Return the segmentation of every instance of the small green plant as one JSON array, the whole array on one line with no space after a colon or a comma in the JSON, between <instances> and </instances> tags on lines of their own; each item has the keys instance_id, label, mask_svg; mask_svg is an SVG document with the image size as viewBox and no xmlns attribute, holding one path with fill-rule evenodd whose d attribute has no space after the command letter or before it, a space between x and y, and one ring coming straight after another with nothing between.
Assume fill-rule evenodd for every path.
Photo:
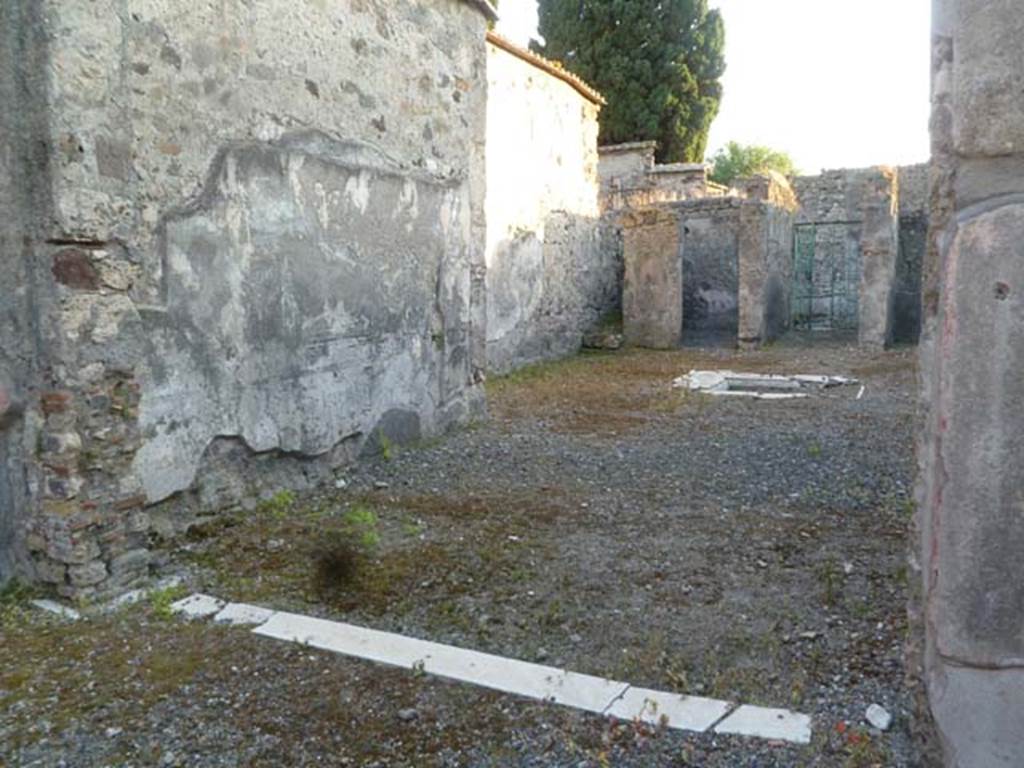
<instances>
[{"instance_id":1,"label":"small green plant","mask_svg":"<svg viewBox=\"0 0 1024 768\"><path fill-rule=\"evenodd\" d=\"M182 585L174 585L166 587L151 590L148 594L148 599L154 615L161 619L169 619L173 616L171 605L177 600L184 596L186 591Z\"/></svg>"},{"instance_id":2,"label":"small green plant","mask_svg":"<svg viewBox=\"0 0 1024 768\"><path fill-rule=\"evenodd\" d=\"M380 543L377 514L364 505L355 505L343 515L341 528L323 532L313 555L315 591L323 598L330 599L350 588L368 559L375 553Z\"/></svg>"},{"instance_id":3,"label":"small green plant","mask_svg":"<svg viewBox=\"0 0 1024 768\"><path fill-rule=\"evenodd\" d=\"M345 529L352 537L355 542L368 554L372 553L379 546L380 540L378 529L378 518L374 511L363 505L356 505L346 512L343 518Z\"/></svg>"},{"instance_id":4,"label":"small green plant","mask_svg":"<svg viewBox=\"0 0 1024 768\"><path fill-rule=\"evenodd\" d=\"M379 444L381 456L385 461L391 461L394 456L395 449L392 441L385 435L381 434L379 437Z\"/></svg>"},{"instance_id":5,"label":"small green plant","mask_svg":"<svg viewBox=\"0 0 1024 768\"><path fill-rule=\"evenodd\" d=\"M257 507L257 512L278 519L282 519L291 511L297 500L295 493L289 490L281 490L272 496L262 501Z\"/></svg>"},{"instance_id":6,"label":"small green plant","mask_svg":"<svg viewBox=\"0 0 1024 768\"><path fill-rule=\"evenodd\" d=\"M821 445L817 442L812 442L807 449L807 453L810 458L819 458L822 454L822 449Z\"/></svg>"}]
</instances>

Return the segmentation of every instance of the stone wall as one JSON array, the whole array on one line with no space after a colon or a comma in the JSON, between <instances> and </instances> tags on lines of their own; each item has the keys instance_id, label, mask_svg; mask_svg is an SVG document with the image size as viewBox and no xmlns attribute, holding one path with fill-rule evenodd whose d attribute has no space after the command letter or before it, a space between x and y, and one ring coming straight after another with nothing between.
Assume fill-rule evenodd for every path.
<instances>
[{"instance_id":1,"label":"stone wall","mask_svg":"<svg viewBox=\"0 0 1024 768\"><path fill-rule=\"evenodd\" d=\"M602 317L619 309L621 265L612 234L599 222L597 166L598 99L537 57L491 35L487 53L489 89L487 143L487 276L488 298L487 357L489 370L500 374L527 363L564 356L579 351L584 333L598 325Z\"/></svg>"},{"instance_id":2,"label":"stone wall","mask_svg":"<svg viewBox=\"0 0 1024 768\"><path fill-rule=\"evenodd\" d=\"M738 330L739 253L738 249L740 201L730 198L722 200L697 200L673 206L682 227L681 251L683 263L683 342L690 345L703 346L721 344L734 345Z\"/></svg>"},{"instance_id":3,"label":"stone wall","mask_svg":"<svg viewBox=\"0 0 1024 768\"><path fill-rule=\"evenodd\" d=\"M702 163L657 165L654 161L656 141L600 146L599 174L601 189L600 207L603 212L613 212L632 208L636 209L658 204L710 197L723 197L730 190L707 179L708 166Z\"/></svg>"},{"instance_id":4,"label":"stone wall","mask_svg":"<svg viewBox=\"0 0 1024 768\"><path fill-rule=\"evenodd\" d=\"M626 344L657 349L670 349L678 347L682 341L684 298L684 280L681 248L683 231L679 215L667 208L647 208L622 214L620 220L624 241L623 332Z\"/></svg>"},{"instance_id":5,"label":"stone wall","mask_svg":"<svg viewBox=\"0 0 1024 768\"><path fill-rule=\"evenodd\" d=\"M485 346L484 237L485 14L476 0L393 3L341 0L333 3L229 2L194 7L187 15L167 0L140 3L12 0L0 9L0 94L8 106L1 119L0 248L0 391L15 393L25 412L0 416L0 574L23 571L74 597L125 589L144 577L153 562L152 546L203 513L287 485L318 482L384 435L400 440L437 432L479 411Z\"/></svg>"},{"instance_id":6,"label":"stone wall","mask_svg":"<svg viewBox=\"0 0 1024 768\"><path fill-rule=\"evenodd\" d=\"M762 201L729 197L697 199L625 212L619 217L624 235L625 282L623 304L624 333L627 343L654 348L671 348L682 343L696 345L756 346L779 337L789 328L793 210Z\"/></svg>"},{"instance_id":7,"label":"stone wall","mask_svg":"<svg viewBox=\"0 0 1024 768\"><path fill-rule=\"evenodd\" d=\"M865 266L863 256L867 247L877 256L877 233L865 230L865 216L873 198L872 188L888 170L879 168L829 170L818 176L794 178L793 185L799 204L796 221L808 238L813 224L814 271L812 285L799 293L813 293L816 298L808 301L801 299L793 304L794 322L802 327L861 331L862 317L866 315L872 328L862 334L866 343L887 344L893 341L916 342L920 326L920 257L924 247L924 230L927 225L926 197L927 187L926 166L916 165L893 169L891 182L881 182L891 187L898 214L895 261L880 272L874 268L868 282L877 284L868 297L864 293ZM893 282L884 285L875 279L880 273ZM884 294L880 303L873 298L880 290Z\"/></svg>"},{"instance_id":8,"label":"stone wall","mask_svg":"<svg viewBox=\"0 0 1024 768\"><path fill-rule=\"evenodd\" d=\"M794 211L792 207L749 201L742 206L739 220L738 249L738 345L745 348L755 348L766 342L777 340L790 329L791 313L790 306L793 277L793 263L792 256Z\"/></svg>"},{"instance_id":9,"label":"stone wall","mask_svg":"<svg viewBox=\"0 0 1024 768\"><path fill-rule=\"evenodd\" d=\"M918 491L917 545L912 564L920 587L911 609L910 666L925 683L946 766L961 768L1020 765L1024 747L1024 489L1024 247L1024 109L1018 87L1024 76L1024 18L1019 3L975 0L936 0L933 6L933 102L930 230L924 275L924 325L921 360L923 396L928 408L919 449L921 480Z\"/></svg>"}]
</instances>

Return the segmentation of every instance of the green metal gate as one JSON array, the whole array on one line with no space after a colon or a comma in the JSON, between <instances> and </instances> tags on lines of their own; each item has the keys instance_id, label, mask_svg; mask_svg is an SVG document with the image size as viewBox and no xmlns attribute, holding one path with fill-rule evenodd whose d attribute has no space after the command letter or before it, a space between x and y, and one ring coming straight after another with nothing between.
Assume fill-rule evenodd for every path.
<instances>
[{"instance_id":1,"label":"green metal gate","mask_svg":"<svg viewBox=\"0 0 1024 768\"><path fill-rule=\"evenodd\" d=\"M838 222L817 222L794 225L793 285L791 311L794 328L814 331L855 330L858 326L859 308L858 304L861 263L859 243L860 221L842 221Z\"/></svg>"}]
</instances>

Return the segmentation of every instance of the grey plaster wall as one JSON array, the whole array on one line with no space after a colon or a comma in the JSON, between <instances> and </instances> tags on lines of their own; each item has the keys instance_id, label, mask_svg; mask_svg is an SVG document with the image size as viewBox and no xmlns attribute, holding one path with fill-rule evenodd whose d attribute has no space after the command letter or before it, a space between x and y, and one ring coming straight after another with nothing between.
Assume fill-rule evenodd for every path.
<instances>
[{"instance_id":1,"label":"grey plaster wall","mask_svg":"<svg viewBox=\"0 0 1024 768\"><path fill-rule=\"evenodd\" d=\"M738 245L740 208L736 205L713 202L709 204L694 203L673 208L679 213L682 230L683 290L683 341L687 344L703 345L724 343L730 345L735 344L739 320L739 254Z\"/></svg>"},{"instance_id":2,"label":"grey plaster wall","mask_svg":"<svg viewBox=\"0 0 1024 768\"><path fill-rule=\"evenodd\" d=\"M911 563L921 581L910 611L914 624L909 650L911 667L924 681L945 765L966 768L1019 765L1024 751L1024 560L1019 556L1024 549L1024 411L1024 239L1024 114L1014 89L1024 77L1024 18L1017 3L974 0L938 0L933 7L933 83L931 219L924 279L924 326L921 361L924 399L928 406L919 449L918 545Z\"/></svg>"},{"instance_id":3,"label":"grey plaster wall","mask_svg":"<svg viewBox=\"0 0 1024 768\"><path fill-rule=\"evenodd\" d=\"M444 429L482 409L486 309L484 251L485 15L477 3L452 0L225 3L198 5L186 14L171 0L71 2L15 0L3 6L3 61L31 62L33 68L4 66L0 84L28 109L3 112L30 141L2 154L22 178L39 178L38 201L0 185L0 213L17 212L3 232L0 337L23 324L35 346L0 341L0 370L16 358L13 388L24 394L23 426L3 430L5 466L0 494L14 494L21 553L30 557L35 576L68 595L84 596L126 588L143 577L151 561L147 542L187 525L194 515L286 485L321 481L384 433L410 438Z\"/></svg>"},{"instance_id":4,"label":"grey plaster wall","mask_svg":"<svg viewBox=\"0 0 1024 768\"><path fill-rule=\"evenodd\" d=\"M532 362L554 359L578 352L585 333L599 326L602 319L620 311L623 267L618 235L612 222L555 211L545 219L543 242L530 230L499 244L488 272L488 336L488 365L491 372L502 374Z\"/></svg>"}]
</instances>

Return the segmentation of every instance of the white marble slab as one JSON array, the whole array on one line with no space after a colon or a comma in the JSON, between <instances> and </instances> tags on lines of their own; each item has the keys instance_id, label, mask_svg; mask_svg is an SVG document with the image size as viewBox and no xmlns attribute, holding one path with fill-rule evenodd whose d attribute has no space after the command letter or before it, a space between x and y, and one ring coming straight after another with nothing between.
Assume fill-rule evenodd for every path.
<instances>
[{"instance_id":1,"label":"white marble slab","mask_svg":"<svg viewBox=\"0 0 1024 768\"><path fill-rule=\"evenodd\" d=\"M336 622L280 612L252 631L260 635L299 643L389 665L423 672L504 692L573 707L596 713L603 713L612 701L623 694L628 684L549 667Z\"/></svg>"},{"instance_id":2,"label":"white marble slab","mask_svg":"<svg viewBox=\"0 0 1024 768\"><path fill-rule=\"evenodd\" d=\"M171 604L170 608L173 613L180 614L190 619L206 618L219 612L224 607L225 602L212 596L196 593Z\"/></svg>"},{"instance_id":3,"label":"white marble slab","mask_svg":"<svg viewBox=\"0 0 1024 768\"><path fill-rule=\"evenodd\" d=\"M35 599L30 602L34 607L68 620L75 621L80 619L81 615L78 611L52 600L44 599Z\"/></svg>"},{"instance_id":4,"label":"white marble slab","mask_svg":"<svg viewBox=\"0 0 1024 768\"><path fill-rule=\"evenodd\" d=\"M243 603L229 603L214 616L214 621L220 623L226 623L234 625L256 625L266 623L276 611L259 606Z\"/></svg>"},{"instance_id":5,"label":"white marble slab","mask_svg":"<svg viewBox=\"0 0 1024 768\"><path fill-rule=\"evenodd\" d=\"M758 737L792 742L800 744L809 744L811 739L811 716L786 710L743 705L717 725L714 729L716 733Z\"/></svg>"},{"instance_id":6,"label":"white marble slab","mask_svg":"<svg viewBox=\"0 0 1024 768\"><path fill-rule=\"evenodd\" d=\"M734 704L727 701L631 687L609 707L605 714L626 720L638 720L654 725L662 725L675 729L702 732L706 731L730 711Z\"/></svg>"}]
</instances>

